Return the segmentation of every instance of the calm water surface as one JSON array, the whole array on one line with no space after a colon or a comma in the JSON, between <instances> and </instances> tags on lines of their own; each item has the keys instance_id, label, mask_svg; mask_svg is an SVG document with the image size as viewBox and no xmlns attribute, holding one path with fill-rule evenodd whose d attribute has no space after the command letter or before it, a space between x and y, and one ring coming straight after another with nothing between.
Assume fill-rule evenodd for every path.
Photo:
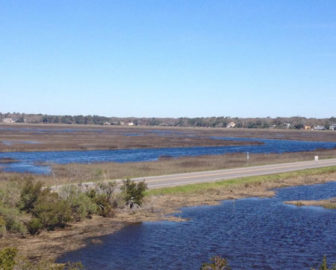
<instances>
[{"instance_id":1,"label":"calm water surface","mask_svg":"<svg viewBox=\"0 0 336 270\"><path fill-rule=\"evenodd\" d=\"M180 216L191 220L179 223L169 222L147 222L136 225L129 226L114 234L101 238L104 244L98 245L90 245L83 249L68 254L60 258L58 262L73 261L81 261L89 269L127 269L131 270L166 269L183 269L188 270L199 269L202 262L208 261L213 255L219 255L228 259L233 270L242 269L294 269L310 269L321 262L323 255L327 256L330 262L336 262L336 210L328 210L318 207L300 207L286 205L282 202L288 200L313 199L322 199L336 196L336 183L326 183L328 184L279 189L275 197L264 199L251 198L232 201L224 201L220 206L183 208Z\"/></svg>"},{"instance_id":2,"label":"calm water surface","mask_svg":"<svg viewBox=\"0 0 336 270\"><path fill-rule=\"evenodd\" d=\"M54 151L32 152L0 152L0 165L4 171L43 173L51 173L50 167L45 165L41 165L41 163L55 163L59 164L76 163L121 162L119 163L146 161L156 161L162 156L169 156L175 158L179 157L209 155L217 155L229 153L240 153L244 152L257 153L276 153L293 152L310 151L318 149L332 149L336 147L336 142L316 142L306 141L278 140L251 138L212 137L212 139L221 140L252 141L258 141L264 143L261 145L225 146L199 147L180 147L176 148L144 149L108 150L67 151ZM17 161L12 163L1 164L1 158L11 158Z\"/></svg>"}]
</instances>

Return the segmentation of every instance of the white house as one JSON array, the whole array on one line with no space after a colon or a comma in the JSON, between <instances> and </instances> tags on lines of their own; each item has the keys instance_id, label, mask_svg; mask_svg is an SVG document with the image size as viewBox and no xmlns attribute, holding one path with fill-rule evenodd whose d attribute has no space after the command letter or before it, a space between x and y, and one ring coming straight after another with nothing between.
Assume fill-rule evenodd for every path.
<instances>
[{"instance_id":1,"label":"white house","mask_svg":"<svg viewBox=\"0 0 336 270\"><path fill-rule=\"evenodd\" d=\"M231 122L227 124L226 128L234 128L236 126L235 122Z\"/></svg>"},{"instance_id":2,"label":"white house","mask_svg":"<svg viewBox=\"0 0 336 270\"><path fill-rule=\"evenodd\" d=\"M335 131L336 131L336 124L333 124L329 126L329 129Z\"/></svg>"},{"instance_id":3,"label":"white house","mask_svg":"<svg viewBox=\"0 0 336 270\"><path fill-rule=\"evenodd\" d=\"M4 123L9 124L15 123L15 121L11 118L5 118L1 121Z\"/></svg>"},{"instance_id":4,"label":"white house","mask_svg":"<svg viewBox=\"0 0 336 270\"><path fill-rule=\"evenodd\" d=\"M318 126L314 126L314 130L325 130L325 127L320 125L316 125Z\"/></svg>"}]
</instances>

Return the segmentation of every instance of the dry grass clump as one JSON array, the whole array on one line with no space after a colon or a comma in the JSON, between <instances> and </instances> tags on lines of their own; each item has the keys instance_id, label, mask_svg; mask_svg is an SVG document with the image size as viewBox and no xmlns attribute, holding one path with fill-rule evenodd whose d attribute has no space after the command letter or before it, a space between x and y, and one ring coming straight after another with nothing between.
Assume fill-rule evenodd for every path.
<instances>
[{"instance_id":1,"label":"dry grass clump","mask_svg":"<svg viewBox=\"0 0 336 270\"><path fill-rule=\"evenodd\" d=\"M336 209L336 198L329 198L331 199L321 200L306 200L290 201L286 201L285 203L298 206L319 206L328 209Z\"/></svg>"}]
</instances>

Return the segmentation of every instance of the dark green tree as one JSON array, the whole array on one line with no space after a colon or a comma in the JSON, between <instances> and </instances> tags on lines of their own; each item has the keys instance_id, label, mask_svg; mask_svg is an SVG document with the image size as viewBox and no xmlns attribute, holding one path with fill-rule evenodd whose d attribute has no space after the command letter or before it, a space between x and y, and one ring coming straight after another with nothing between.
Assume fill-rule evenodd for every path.
<instances>
[{"instance_id":1,"label":"dark green tree","mask_svg":"<svg viewBox=\"0 0 336 270\"><path fill-rule=\"evenodd\" d=\"M123 180L123 184L121 188L126 205L127 205L131 208L136 204L140 206L142 205L145 194L145 192L147 188L147 186L144 181L143 181L136 183L136 182L129 179L128 179L124 181Z\"/></svg>"}]
</instances>

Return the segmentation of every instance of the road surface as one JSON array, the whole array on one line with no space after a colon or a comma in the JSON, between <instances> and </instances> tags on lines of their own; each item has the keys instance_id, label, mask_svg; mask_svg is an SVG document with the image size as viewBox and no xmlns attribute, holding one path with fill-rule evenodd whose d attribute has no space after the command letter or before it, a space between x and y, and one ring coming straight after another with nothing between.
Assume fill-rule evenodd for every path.
<instances>
[{"instance_id":1,"label":"road surface","mask_svg":"<svg viewBox=\"0 0 336 270\"><path fill-rule=\"evenodd\" d=\"M174 174L167 175L132 178L135 181L141 181L145 180L149 189L153 189L185 185L190 184L213 182L238 178L245 177L281 173L294 171L314 168L318 168L332 166L336 166L336 158L331 159L327 159L315 161L303 161L288 163L273 164L229 169L216 170ZM97 182L88 182L86 183L81 183L82 187L87 189L93 187ZM50 188L57 192L65 185L59 185L50 187ZM119 184L123 180L114 180Z\"/></svg>"},{"instance_id":2,"label":"road surface","mask_svg":"<svg viewBox=\"0 0 336 270\"><path fill-rule=\"evenodd\" d=\"M288 172L306 169L317 168L331 166L336 166L336 159L323 159L325 160L313 161L304 161L288 163L284 163L267 165L248 167L228 169L196 172L175 174L159 176L143 177L131 179L137 181L145 180L147 184L149 189L169 187L191 184L200 183L213 182L222 180L226 180L244 177L253 176L264 175Z\"/></svg>"}]
</instances>

